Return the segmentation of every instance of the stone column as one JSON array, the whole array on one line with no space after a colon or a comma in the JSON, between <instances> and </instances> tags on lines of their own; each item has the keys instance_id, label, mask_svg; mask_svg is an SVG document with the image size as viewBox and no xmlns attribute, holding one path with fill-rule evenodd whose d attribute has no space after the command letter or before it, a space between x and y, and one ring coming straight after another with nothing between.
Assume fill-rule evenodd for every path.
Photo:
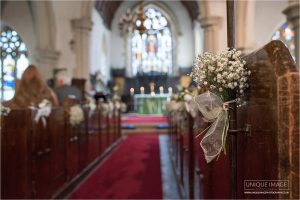
<instances>
[{"instance_id":1,"label":"stone column","mask_svg":"<svg viewBox=\"0 0 300 200\"><path fill-rule=\"evenodd\" d=\"M60 54L61 53L57 51L52 49L43 49L37 48L35 52L34 52L32 56L33 60L32 63L36 65L38 65L37 66L42 74L44 79L46 80L52 78L53 78L53 71L57 66L58 61Z\"/></svg>"},{"instance_id":2,"label":"stone column","mask_svg":"<svg viewBox=\"0 0 300 200\"><path fill-rule=\"evenodd\" d=\"M86 81L86 86L85 84L86 91L90 91L89 84L89 78L90 56L90 34L92 27L93 23L90 18L81 18L77 19L72 19L71 21L71 25L73 29L74 35L73 43L76 56L76 65L77 65L74 72L74 78L78 78L87 80Z\"/></svg>"},{"instance_id":3,"label":"stone column","mask_svg":"<svg viewBox=\"0 0 300 200\"><path fill-rule=\"evenodd\" d=\"M204 47L204 42L203 29L202 29L199 21L198 20L194 20L193 23L193 30L195 45L194 47L195 51L195 56L199 54L203 53Z\"/></svg>"},{"instance_id":4,"label":"stone column","mask_svg":"<svg viewBox=\"0 0 300 200\"><path fill-rule=\"evenodd\" d=\"M200 18L199 20L203 29L204 33L204 51L209 51L213 52L217 51L218 47L218 40L217 29L221 22L221 17L217 16L210 16L208 17Z\"/></svg>"},{"instance_id":5,"label":"stone column","mask_svg":"<svg viewBox=\"0 0 300 200\"><path fill-rule=\"evenodd\" d=\"M285 14L287 18L287 22L292 25L292 28L295 34L294 40L295 44L295 54L296 64L299 70L299 67L299 29L299 1L297 0L289 0L289 6L282 12Z\"/></svg>"},{"instance_id":6,"label":"stone column","mask_svg":"<svg viewBox=\"0 0 300 200\"><path fill-rule=\"evenodd\" d=\"M125 46L125 53L124 51L125 61L126 64L125 69L126 77L133 77L132 63L131 60L132 59L131 56L131 38L132 30L130 27L127 32L124 34Z\"/></svg>"}]
</instances>

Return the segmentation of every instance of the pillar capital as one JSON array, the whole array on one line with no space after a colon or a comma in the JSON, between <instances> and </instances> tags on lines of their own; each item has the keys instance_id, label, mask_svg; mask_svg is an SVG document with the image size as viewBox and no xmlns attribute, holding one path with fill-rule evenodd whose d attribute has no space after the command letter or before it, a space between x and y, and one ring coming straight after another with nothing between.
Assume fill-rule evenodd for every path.
<instances>
[{"instance_id":1,"label":"pillar capital","mask_svg":"<svg viewBox=\"0 0 300 200\"><path fill-rule=\"evenodd\" d=\"M72 19L71 21L71 25L73 29L79 29L91 31L93 24L92 20L89 18L75 18L77 19Z\"/></svg>"},{"instance_id":2,"label":"pillar capital","mask_svg":"<svg viewBox=\"0 0 300 200\"><path fill-rule=\"evenodd\" d=\"M208 51L215 52L218 48L218 30L221 25L222 19L222 17L218 16L209 16L207 17L201 17L198 19L202 29L203 27L204 35L204 51Z\"/></svg>"},{"instance_id":3,"label":"pillar capital","mask_svg":"<svg viewBox=\"0 0 300 200\"><path fill-rule=\"evenodd\" d=\"M222 17L218 16L211 16L207 17L201 17L197 20L200 22L202 28L204 29L210 27L215 27L220 26L222 21Z\"/></svg>"},{"instance_id":4,"label":"pillar capital","mask_svg":"<svg viewBox=\"0 0 300 200\"><path fill-rule=\"evenodd\" d=\"M52 78L53 74L53 70L57 67L58 60L60 55L60 52L55 50L55 49L36 48L32 56L33 60L32 63L37 65L38 69L39 68L45 79Z\"/></svg>"},{"instance_id":5,"label":"pillar capital","mask_svg":"<svg viewBox=\"0 0 300 200\"><path fill-rule=\"evenodd\" d=\"M46 49L36 48L35 52L33 54L33 58L36 60L42 60L50 62L56 62L58 59L60 55L60 52L53 49Z\"/></svg>"}]
</instances>

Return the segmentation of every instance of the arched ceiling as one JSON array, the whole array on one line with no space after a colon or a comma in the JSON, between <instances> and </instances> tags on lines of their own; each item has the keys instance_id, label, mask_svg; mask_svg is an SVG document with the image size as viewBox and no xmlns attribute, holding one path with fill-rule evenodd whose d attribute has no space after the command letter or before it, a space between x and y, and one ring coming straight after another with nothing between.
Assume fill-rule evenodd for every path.
<instances>
[{"instance_id":1,"label":"arched ceiling","mask_svg":"<svg viewBox=\"0 0 300 200\"><path fill-rule=\"evenodd\" d=\"M95 7L103 19L104 22L107 28L111 29L111 26L114 15L119 7L123 1L119 1L101 0L96 0L95 3ZM185 0L181 0L181 2L186 8L192 20L196 20L198 17L200 13L199 12L198 2L197 1Z\"/></svg>"}]
</instances>

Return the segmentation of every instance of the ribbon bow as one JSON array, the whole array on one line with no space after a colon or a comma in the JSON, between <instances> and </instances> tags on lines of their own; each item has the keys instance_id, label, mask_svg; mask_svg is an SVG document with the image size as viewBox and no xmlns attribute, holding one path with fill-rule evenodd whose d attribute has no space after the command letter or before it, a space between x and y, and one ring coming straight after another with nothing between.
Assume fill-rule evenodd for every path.
<instances>
[{"instance_id":1,"label":"ribbon bow","mask_svg":"<svg viewBox=\"0 0 300 200\"><path fill-rule=\"evenodd\" d=\"M10 113L11 109L8 107L6 107L1 104L0 105L0 116L3 116L1 115L6 116Z\"/></svg>"},{"instance_id":2,"label":"ribbon bow","mask_svg":"<svg viewBox=\"0 0 300 200\"><path fill-rule=\"evenodd\" d=\"M37 110L37 112L34 118L34 120L37 124L41 118L44 128L46 125L46 117L48 117L51 113L51 108L52 110L51 104L48 100L44 99L41 103L39 103L38 107L30 106L29 108L33 110Z\"/></svg>"},{"instance_id":3,"label":"ribbon bow","mask_svg":"<svg viewBox=\"0 0 300 200\"><path fill-rule=\"evenodd\" d=\"M215 93L207 92L202 94L194 98L194 100L197 104L199 109L203 116L205 121L213 123L199 134L195 137L197 137L207 130L206 134L201 141L200 144L204 152L205 158L208 164L220 154L223 149L225 153L225 146L227 133L229 126L229 116L228 114L229 104L237 100L226 101L228 102L223 102L221 98L214 94Z\"/></svg>"}]
</instances>

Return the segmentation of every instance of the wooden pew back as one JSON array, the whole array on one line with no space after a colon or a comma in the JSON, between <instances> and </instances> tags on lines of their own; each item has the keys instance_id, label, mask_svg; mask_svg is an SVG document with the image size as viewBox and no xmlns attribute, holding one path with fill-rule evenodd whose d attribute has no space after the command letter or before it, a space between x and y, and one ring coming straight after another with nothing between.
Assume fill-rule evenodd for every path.
<instances>
[{"instance_id":1,"label":"wooden pew back","mask_svg":"<svg viewBox=\"0 0 300 200\"><path fill-rule=\"evenodd\" d=\"M282 42L278 41L272 41L261 49L247 56L246 55L247 66L252 72L250 82L251 86L247 104L238 110L239 125L242 129L245 124L252 124L252 135L238 134L238 192L239 198L299 198L299 98L299 73L291 56L288 50ZM289 194L268 194L261 195L253 194L245 194L244 185L244 180L289 180L290 187Z\"/></svg>"},{"instance_id":2,"label":"wooden pew back","mask_svg":"<svg viewBox=\"0 0 300 200\"><path fill-rule=\"evenodd\" d=\"M14 109L6 116L1 116L1 198L51 198L72 183L77 180L80 175L85 173L86 169L90 167L94 161L103 158L103 152L112 147L108 140L105 146L101 143L102 138L100 126L108 127L107 121L103 121L99 109L95 110L88 118L89 108L83 108L85 115L84 121L77 125L73 126L70 123L70 107L75 104L68 102L67 107L63 107L53 108L49 117L45 118L46 125L41 120L37 122L33 121L37 111L29 109ZM119 129L120 124L114 125Z\"/></svg>"}]
</instances>

